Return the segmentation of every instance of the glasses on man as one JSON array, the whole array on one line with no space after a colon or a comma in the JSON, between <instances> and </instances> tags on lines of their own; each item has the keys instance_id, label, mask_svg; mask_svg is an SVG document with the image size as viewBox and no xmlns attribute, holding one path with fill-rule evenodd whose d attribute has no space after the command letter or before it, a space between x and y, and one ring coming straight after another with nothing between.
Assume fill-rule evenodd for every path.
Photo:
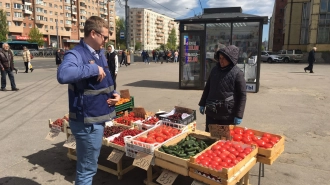
<instances>
[{"instance_id":1,"label":"glasses on man","mask_svg":"<svg viewBox=\"0 0 330 185\"><path fill-rule=\"evenodd\" d=\"M94 31L94 32L102 36L104 40L104 41L108 40L109 37L104 35L99 32L95 30Z\"/></svg>"}]
</instances>

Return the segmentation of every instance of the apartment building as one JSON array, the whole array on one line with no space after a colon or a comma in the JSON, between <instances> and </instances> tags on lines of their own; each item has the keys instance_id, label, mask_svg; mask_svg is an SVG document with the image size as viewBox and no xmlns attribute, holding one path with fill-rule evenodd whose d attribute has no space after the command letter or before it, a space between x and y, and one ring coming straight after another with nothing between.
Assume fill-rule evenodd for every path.
<instances>
[{"instance_id":1,"label":"apartment building","mask_svg":"<svg viewBox=\"0 0 330 185\"><path fill-rule=\"evenodd\" d=\"M284 11L285 7L287 4L287 0L275 0L274 5L272 16L270 19L269 33L268 44L268 50L271 51L277 51L281 50L284 43L283 27L284 17Z\"/></svg>"},{"instance_id":2,"label":"apartment building","mask_svg":"<svg viewBox=\"0 0 330 185\"><path fill-rule=\"evenodd\" d=\"M0 9L3 9L7 15L7 22L9 26L9 30L8 39L15 40L27 40L31 28L36 27L40 30L43 35L43 38L45 42L44 47L57 47L57 45L61 48L69 48L78 43L80 39L84 37L83 29L87 18L94 15L99 16L106 20L109 24L109 30L114 33L115 33L115 1L113 0L55 0L0 0ZM113 34L109 34L109 39L115 44L116 40L115 34Z\"/></svg>"},{"instance_id":3,"label":"apartment building","mask_svg":"<svg viewBox=\"0 0 330 185\"><path fill-rule=\"evenodd\" d=\"M330 0L288 0L287 4L284 11L284 24L283 28L284 40L283 49L300 49L304 51L310 51L314 46L318 48L318 51L329 51L330 45Z\"/></svg>"},{"instance_id":4,"label":"apartment building","mask_svg":"<svg viewBox=\"0 0 330 185\"><path fill-rule=\"evenodd\" d=\"M141 42L142 46L142 49L149 50L154 49L158 47L162 44L166 44L169 35L173 27L176 31L177 37L177 44L179 44L179 24L173 21L174 19L158 13L151 10L152 9L136 8L130 8L129 17L130 15L129 25L128 38L130 41L130 45L134 47L137 42Z\"/></svg>"}]
</instances>

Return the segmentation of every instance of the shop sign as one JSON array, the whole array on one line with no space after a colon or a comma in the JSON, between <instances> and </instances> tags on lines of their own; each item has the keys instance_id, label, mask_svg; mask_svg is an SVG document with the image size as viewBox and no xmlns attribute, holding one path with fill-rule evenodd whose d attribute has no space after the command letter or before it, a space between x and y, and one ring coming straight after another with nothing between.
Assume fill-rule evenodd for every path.
<instances>
[{"instance_id":1,"label":"shop sign","mask_svg":"<svg viewBox=\"0 0 330 185\"><path fill-rule=\"evenodd\" d=\"M62 41L66 42L75 43L79 43L80 41L81 40L77 40L67 39Z\"/></svg>"},{"instance_id":2,"label":"shop sign","mask_svg":"<svg viewBox=\"0 0 330 185\"><path fill-rule=\"evenodd\" d=\"M249 92L256 92L256 84L246 84L246 91Z\"/></svg>"},{"instance_id":3,"label":"shop sign","mask_svg":"<svg viewBox=\"0 0 330 185\"><path fill-rule=\"evenodd\" d=\"M14 39L19 40L28 40L29 38L29 36L16 36L16 38ZM44 42L45 41L49 40L47 38L43 38Z\"/></svg>"}]
</instances>

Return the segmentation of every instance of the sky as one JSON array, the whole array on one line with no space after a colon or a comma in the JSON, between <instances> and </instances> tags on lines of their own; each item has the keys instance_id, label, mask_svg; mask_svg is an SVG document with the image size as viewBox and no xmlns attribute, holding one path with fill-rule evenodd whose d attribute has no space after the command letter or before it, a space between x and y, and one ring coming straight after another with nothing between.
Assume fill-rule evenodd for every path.
<instances>
[{"instance_id":1,"label":"sky","mask_svg":"<svg viewBox=\"0 0 330 185\"><path fill-rule=\"evenodd\" d=\"M157 13L164 14L175 19L179 19L191 17L195 14L202 14L202 8L228 7L242 7L243 13L251 14L255 15L264 16L268 16L268 20L271 17L275 0L128 0L128 6L131 8L150 8ZM124 6L125 4L125 0L116 0L116 15L124 18L125 10ZM268 35L269 25L264 25L263 30L263 41L268 39Z\"/></svg>"}]
</instances>

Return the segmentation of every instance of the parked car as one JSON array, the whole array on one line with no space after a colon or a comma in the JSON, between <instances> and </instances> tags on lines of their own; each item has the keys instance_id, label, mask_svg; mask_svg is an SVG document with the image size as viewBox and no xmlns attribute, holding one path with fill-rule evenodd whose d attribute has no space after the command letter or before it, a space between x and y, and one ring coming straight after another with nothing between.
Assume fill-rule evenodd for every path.
<instances>
[{"instance_id":1,"label":"parked car","mask_svg":"<svg viewBox=\"0 0 330 185\"><path fill-rule=\"evenodd\" d=\"M283 61L286 63L293 62L297 63L301 61L303 57L303 55L302 51L297 49L298 50L280 50L278 53L279 56L283 57Z\"/></svg>"},{"instance_id":2,"label":"parked car","mask_svg":"<svg viewBox=\"0 0 330 185\"><path fill-rule=\"evenodd\" d=\"M277 62L281 62L283 61L283 57L278 55L275 53L267 51L262 51L261 54L261 61L265 62L267 61L268 63Z\"/></svg>"}]
</instances>

